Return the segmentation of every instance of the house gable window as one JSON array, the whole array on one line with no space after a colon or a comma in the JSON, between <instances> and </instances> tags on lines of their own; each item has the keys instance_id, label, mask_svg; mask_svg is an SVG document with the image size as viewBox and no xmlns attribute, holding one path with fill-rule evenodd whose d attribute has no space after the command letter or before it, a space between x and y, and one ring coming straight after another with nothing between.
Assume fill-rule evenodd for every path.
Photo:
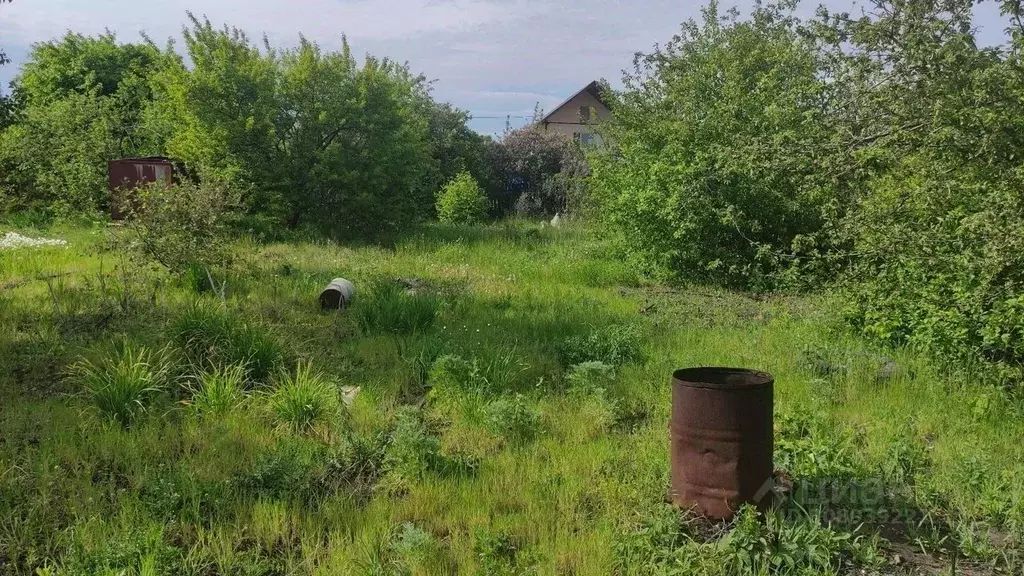
<instances>
[{"instance_id":1,"label":"house gable window","mask_svg":"<svg viewBox=\"0 0 1024 576\"><path fill-rule=\"evenodd\" d=\"M589 144L594 142L594 136L589 132L573 132L573 140L581 144Z\"/></svg>"}]
</instances>

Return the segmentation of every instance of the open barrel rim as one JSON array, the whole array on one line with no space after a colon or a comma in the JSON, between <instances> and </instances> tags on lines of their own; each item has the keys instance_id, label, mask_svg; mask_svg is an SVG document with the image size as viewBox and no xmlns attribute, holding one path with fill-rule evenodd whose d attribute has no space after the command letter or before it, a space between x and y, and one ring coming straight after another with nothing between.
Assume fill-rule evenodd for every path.
<instances>
[{"instance_id":1,"label":"open barrel rim","mask_svg":"<svg viewBox=\"0 0 1024 576\"><path fill-rule=\"evenodd\" d=\"M696 388L703 388L723 390L748 390L772 386L775 378L769 373L752 369L708 366L710 367L696 367L679 369L673 372L673 384Z\"/></svg>"}]
</instances>

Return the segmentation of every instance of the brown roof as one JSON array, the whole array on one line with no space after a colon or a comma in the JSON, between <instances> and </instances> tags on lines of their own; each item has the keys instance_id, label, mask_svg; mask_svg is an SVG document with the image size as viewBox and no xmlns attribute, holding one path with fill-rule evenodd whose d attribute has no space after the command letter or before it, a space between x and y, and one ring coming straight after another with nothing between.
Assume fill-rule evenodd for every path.
<instances>
[{"instance_id":1,"label":"brown roof","mask_svg":"<svg viewBox=\"0 0 1024 576\"><path fill-rule=\"evenodd\" d=\"M552 111L545 115L541 122L547 122L552 115L582 93L587 92L589 93L606 107L610 108L609 101L602 96L602 89L598 81L593 81L552 109Z\"/></svg>"}]
</instances>

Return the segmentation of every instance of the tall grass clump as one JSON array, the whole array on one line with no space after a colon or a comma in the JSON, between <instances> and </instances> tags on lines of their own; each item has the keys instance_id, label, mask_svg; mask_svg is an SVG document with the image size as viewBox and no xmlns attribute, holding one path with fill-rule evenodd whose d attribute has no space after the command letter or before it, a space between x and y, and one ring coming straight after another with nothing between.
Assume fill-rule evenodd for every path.
<instances>
[{"instance_id":1,"label":"tall grass clump","mask_svg":"<svg viewBox=\"0 0 1024 576\"><path fill-rule=\"evenodd\" d=\"M245 364L233 364L225 367L214 366L200 374L192 390L193 397L192 405L196 410L205 415L222 415L228 413L242 401L246 370Z\"/></svg>"},{"instance_id":2,"label":"tall grass clump","mask_svg":"<svg viewBox=\"0 0 1024 576\"><path fill-rule=\"evenodd\" d=\"M310 364L300 364L297 368L295 374L285 374L276 390L270 395L270 407L275 417L281 425L296 432L305 433L318 429L328 428L340 415L342 407L337 386L329 381L323 374L315 371Z\"/></svg>"},{"instance_id":3,"label":"tall grass clump","mask_svg":"<svg viewBox=\"0 0 1024 576\"><path fill-rule=\"evenodd\" d=\"M431 414L450 424L448 438L458 437L465 427L486 430L490 435L503 438L516 445L526 444L540 433L541 412L521 394L516 391L528 366L522 362L515 348L500 349L468 360L456 355L445 355L436 360L429 374L431 390L428 395Z\"/></svg>"},{"instance_id":4,"label":"tall grass clump","mask_svg":"<svg viewBox=\"0 0 1024 576\"><path fill-rule=\"evenodd\" d=\"M594 328L588 334L569 337L558 346L558 356L564 366L571 366L589 362L600 362L617 367L632 362L642 362L645 358L641 345L641 335L634 326L613 324L607 326Z\"/></svg>"},{"instance_id":5,"label":"tall grass clump","mask_svg":"<svg viewBox=\"0 0 1024 576\"><path fill-rule=\"evenodd\" d=\"M440 306L440 301L435 295L412 292L393 282L385 281L377 281L372 286L368 294L356 303L353 311L360 326L365 333L380 332L396 334L408 334L424 332L433 325Z\"/></svg>"},{"instance_id":6,"label":"tall grass clump","mask_svg":"<svg viewBox=\"0 0 1024 576\"><path fill-rule=\"evenodd\" d=\"M101 415L126 427L146 411L154 397L164 389L168 380L170 360L167 349L155 352L144 346L135 347L126 343L119 351L105 356L95 362L84 359L73 367L73 372L83 385L85 394Z\"/></svg>"},{"instance_id":7,"label":"tall grass clump","mask_svg":"<svg viewBox=\"0 0 1024 576\"><path fill-rule=\"evenodd\" d=\"M497 350L484 357L475 357L469 360L457 355L443 355L434 362L428 377L436 395L457 394L490 397L515 389L528 367L519 357L515 348Z\"/></svg>"},{"instance_id":8,"label":"tall grass clump","mask_svg":"<svg viewBox=\"0 0 1024 576\"><path fill-rule=\"evenodd\" d=\"M265 328L245 322L221 308L197 302L187 309L177 320L173 329L175 338L184 349L190 360L201 365L212 365L229 366L244 363L246 370L246 379L251 382L265 383L273 373L286 364L290 353Z\"/></svg>"}]
</instances>

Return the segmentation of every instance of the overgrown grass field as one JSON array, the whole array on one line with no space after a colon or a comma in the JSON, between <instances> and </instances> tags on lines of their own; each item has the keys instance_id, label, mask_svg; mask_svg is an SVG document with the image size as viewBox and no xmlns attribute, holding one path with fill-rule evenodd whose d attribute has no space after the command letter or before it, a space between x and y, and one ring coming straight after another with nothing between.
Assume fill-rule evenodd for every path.
<instances>
[{"instance_id":1,"label":"overgrown grass field","mask_svg":"<svg viewBox=\"0 0 1024 576\"><path fill-rule=\"evenodd\" d=\"M843 329L841 297L758 297L697 287L669 289L635 276L597 232L583 228L554 229L514 222L468 228L431 226L386 248L297 242L270 244L239 240L231 247L236 261L220 271L174 274L124 261L103 249L105 230L86 227L18 232L65 238L70 246L0 250L0 574L232 574L860 574L1021 573L1024 553L1024 410L1004 390L986 387L969 366L953 371L911 351L874 348ZM714 526L667 505L670 372L694 365L744 366L769 371L776 376L776 462L782 486L777 509L764 517L746 509L732 523ZM317 293L338 275L354 281L358 295L346 311L323 312L317 306Z\"/></svg>"}]
</instances>

